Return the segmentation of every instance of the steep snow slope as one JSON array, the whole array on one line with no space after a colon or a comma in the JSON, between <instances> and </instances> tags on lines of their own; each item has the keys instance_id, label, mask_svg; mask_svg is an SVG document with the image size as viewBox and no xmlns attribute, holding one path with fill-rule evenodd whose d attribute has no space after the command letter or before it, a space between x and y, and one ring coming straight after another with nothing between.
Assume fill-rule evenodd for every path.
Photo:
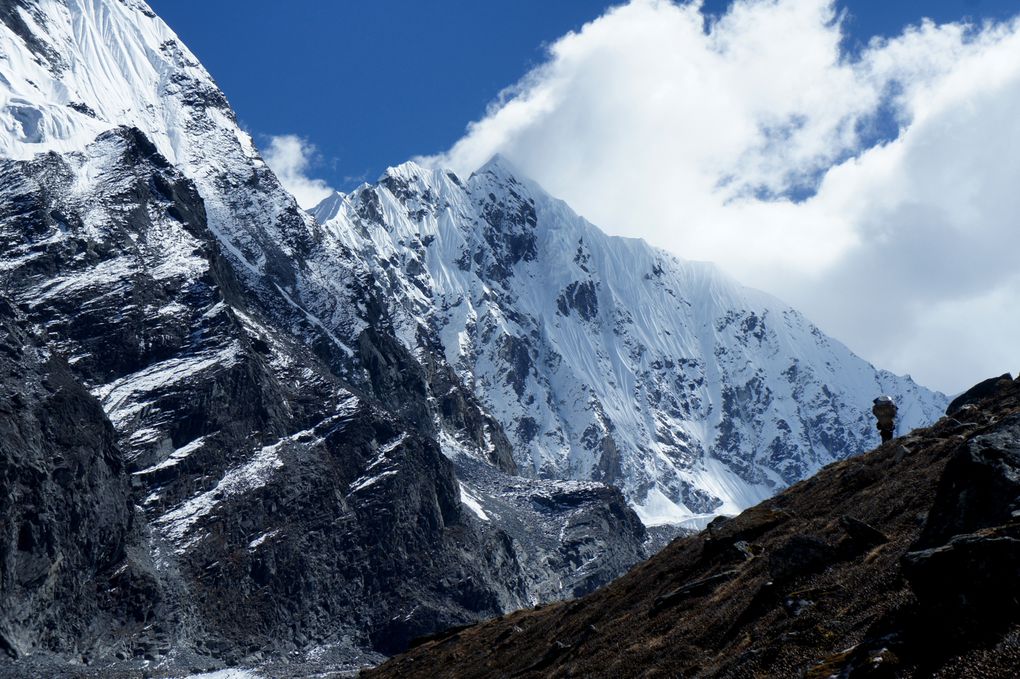
<instances>
[{"instance_id":1,"label":"steep snow slope","mask_svg":"<svg viewBox=\"0 0 1020 679\"><path fill-rule=\"evenodd\" d=\"M199 185L213 228L228 237L231 253L253 271L265 272L272 264L261 250L278 243L285 255L294 254L291 218L282 215L292 202L270 183L263 191L241 191L245 200L258 202L247 206L231 200L231 189L271 177L246 133L241 131L225 99L203 67L162 21L141 2L97 0L38 1L6 0L4 13L12 20L0 37L2 78L0 90L0 153L7 159L28 159L43 151L78 151L103 131L122 126L138 127L170 163L180 168ZM237 224L237 213L245 207L255 216L255 224Z\"/></svg>"},{"instance_id":2,"label":"steep snow slope","mask_svg":"<svg viewBox=\"0 0 1020 679\"><path fill-rule=\"evenodd\" d=\"M901 405L901 431L933 421L945 406L945 397L866 363L780 301L735 283L709 264L685 261L638 240L608 237L497 157L464 182L451 173L407 163L389 170L377 184L327 199L313 212L339 251L353 249L384 272L398 335L414 352L424 328L440 338L447 360L504 427L514 445L517 465L543 477L604 480L621 486L646 523L683 522L694 525L717 513L735 513L831 462L876 444L869 404L877 394L891 393Z\"/></svg>"}]
</instances>

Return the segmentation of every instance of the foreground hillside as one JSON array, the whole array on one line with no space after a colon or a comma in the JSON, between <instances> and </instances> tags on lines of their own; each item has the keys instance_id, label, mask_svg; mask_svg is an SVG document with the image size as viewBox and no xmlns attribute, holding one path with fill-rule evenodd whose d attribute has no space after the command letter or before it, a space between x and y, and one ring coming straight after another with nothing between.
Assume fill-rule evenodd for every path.
<instances>
[{"instance_id":1,"label":"foreground hillside","mask_svg":"<svg viewBox=\"0 0 1020 679\"><path fill-rule=\"evenodd\" d=\"M815 476L730 520L716 519L704 532L673 544L611 585L583 599L520 612L425 643L368 674L372 677L610 676L673 677L1015 677L1020 660L1020 438L1020 380L1000 379L979 389L973 398L931 427L894 440L865 455L830 465Z\"/></svg>"}]
</instances>

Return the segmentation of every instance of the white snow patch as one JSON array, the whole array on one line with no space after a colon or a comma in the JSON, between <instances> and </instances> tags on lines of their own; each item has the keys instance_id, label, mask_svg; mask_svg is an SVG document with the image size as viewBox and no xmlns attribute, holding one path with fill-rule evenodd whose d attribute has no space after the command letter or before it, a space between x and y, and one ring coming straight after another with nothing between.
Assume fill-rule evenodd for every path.
<instances>
[{"instance_id":1,"label":"white snow patch","mask_svg":"<svg viewBox=\"0 0 1020 679\"><path fill-rule=\"evenodd\" d=\"M480 519L484 521L490 521L489 517L483 509L479 500L467 490L463 483L460 483L460 501L467 507Z\"/></svg>"},{"instance_id":2,"label":"white snow patch","mask_svg":"<svg viewBox=\"0 0 1020 679\"><path fill-rule=\"evenodd\" d=\"M356 493L373 485L382 479L399 473L399 470L389 470L373 476L363 476L352 482L348 495Z\"/></svg>"},{"instance_id":3,"label":"white snow patch","mask_svg":"<svg viewBox=\"0 0 1020 679\"><path fill-rule=\"evenodd\" d=\"M671 524L685 525L689 521L696 520L700 517L692 512L683 505L675 503L663 494L657 485L647 492L644 502L632 505L644 525L650 527Z\"/></svg>"},{"instance_id":4,"label":"white snow patch","mask_svg":"<svg viewBox=\"0 0 1020 679\"><path fill-rule=\"evenodd\" d=\"M250 550L257 549L261 545L268 539L276 535L280 531L278 529L267 532L256 538L249 543L248 548Z\"/></svg>"},{"instance_id":5,"label":"white snow patch","mask_svg":"<svg viewBox=\"0 0 1020 679\"><path fill-rule=\"evenodd\" d=\"M127 445L132 448L136 448L141 446L154 444L159 442L164 439L165 435L161 430L153 427L147 427L138 429L131 433L127 440Z\"/></svg>"},{"instance_id":6,"label":"white snow patch","mask_svg":"<svg viewBox=\"0 0 1020 679\"><path fill-rule=\"evenodd\" d=\"M216 671L184 675L177 675L172 679L263 679L264 675L250 669L236 668L232 668Z\"/></svg>"},{"instance_id":7,"label":"white snow patch","mask_svg":"<svg viewBox=\"0 0 1020 679\"><path fill-rule=\"evenodd\" d=\"M263 447L245 464L227 472L213 489L199 494L183 503L177 508L168 512L159 518L157 522L171 540L179 543L198 520L209 513L221 501L233 495L251 491L266 485L275 470L284 466L278 454L282 446L293 439L309 437L312 433L310 429L281 440L274 444ZM178 551L184 551L194 540L178 545Z\"/></svg>"},{"instance_id":8,"label":"white snow patch","mask_svg":"<svg viewBox=\"0 0 1020 679\"><path fill-rule=\"evenodd\" d=\"M395 439L387 443L380 447L380 454L385 456L394 450L404 442L408 437L408 433L403 432Z\"/></svg>"},{"instance_id":9,"label":"white snow patch","mask_svg":"<svg viewBox=\"0 0 1020 679\"><path fill-rule=\"evenodd\" d=\"M763 484L759 485L747 483L722 462L711 457L703 459L702 467L694 469L691 475L694 485L710 493L723 501L723 505L713 511L713 515L734 515L771 497L777 490Z\"/></svg>"},{"instance_id":10,"label":"white snow patch","mask_svg":"<svg viewBox=\"0 0 1020 679\"><path fill-rule=\"evenodd\" d=\"M134 258L125 256L104 261L86 270L60 277L50 278L30 292L32 299L40 301L90 288L115 286L128 284L127 279L137 272Z\"/></svg>"},{"instance_id":11,"label":"white snow patch","mask_svg":"<svg viewBox=\"0 0 1020 679\"><path fill-rule=\"evenodd\" d=\"M150 474L159 470L175 466L185 459L192 453L200 449L204 444L208 437L203 436L175 450L164 460L154 465L134 473L134 475L143 475Z\"/></svg>"},{"instance_id":12,"label":"white snow patch","mask_svg":"<svg viewBox=\"0 0 1020 679\"><path fill-rule=\"evenodd\" d=\"M219 367L225 369L234 366L240 353L239 343L234 341L221 349L203 352L184 358L174 358L158 363L108 384L94 388L90 391L101 403L111 421L118 429L123 430L132 418L147 406L146 396L160 389L175 385L204 371Z\"/></svg>"}]
</instances>

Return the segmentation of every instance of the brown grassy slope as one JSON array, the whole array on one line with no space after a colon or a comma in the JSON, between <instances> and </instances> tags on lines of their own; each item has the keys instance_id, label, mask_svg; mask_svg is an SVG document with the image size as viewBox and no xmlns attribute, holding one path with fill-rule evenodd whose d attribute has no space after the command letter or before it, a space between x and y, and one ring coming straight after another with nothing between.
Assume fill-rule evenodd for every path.
<instances>
[{"instance_id":1,"label":"brown grassy slope","mask_svg":"<svg viewBox=\"0 0 1020 679\"><path fill-rule=\"evenodd\" d=\"M1017 601L1020 572L1020 380L1003 382L991 398L861 456L837 463L733 519L717 521L701 534L678 540L610 585L582 599L514 613L423 644L365 674L369 677L1020 677L1020 620ZM946 546L950 536L971 533Z\"/></svg>"}]
</instances>

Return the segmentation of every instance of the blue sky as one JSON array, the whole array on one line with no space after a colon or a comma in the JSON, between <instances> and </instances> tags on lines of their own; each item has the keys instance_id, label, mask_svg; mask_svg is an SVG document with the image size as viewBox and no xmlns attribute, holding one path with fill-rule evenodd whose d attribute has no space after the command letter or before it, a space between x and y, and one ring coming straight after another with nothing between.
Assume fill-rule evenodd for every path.
<instances>
[{"instance_id":1,"label":"blue sky","mask_svg":"<svg viewBox=\"0 0 1020 679\"><path fill-rule=\"evenodd\" d=\"M660 0L635 0L623 6L598 0L376 0L365 2L235 0L150 0L215 77L282 182L307 208L335 189L347 190L412 157L467 174L497 153L609 234L639 237L688 259L712 261L743 283L780 297L868 361L949 393L1020 366L1020 274L1013 254L1020 250L1020 118L1020 4L1013 0L707 0L699 7Z\"/></svg>"},{"instance_id":2,"label":"blue sky","mask_svg":"<svg viewBox=\"0 0 1020 679\"><path fill-rule=\"evenodd\" d=\"M486 104L543 58L543 45L598 16L607 5L606 0L572 0L563 3L544 0L443 0L435 3L418 0L374 0L367 2L232 0L204 1L154 0L149 3L199 57L227 95L242 122L262 145L267 135L294 134L313 141L319 151L314 170L339 188L350 188L364 180L374 180L386 166L445 149L460 137L467 123L483 114Z\"/></svg>"},{"instance_id":3,"label":"blue sky","mask_svg":"<svg viewBox=\"0 0 1020 679\"><path fill-rule=\"evenodd\" d=\"M283 2L276 0L149 0L152 7L200 58L226 93L243 123L263 147L273 135L294 134L312 142L318 151L309 170L344 191L365 180L374 180L386 166L446 149L462 136L467 123L483 116L487 103L545 58L545 45L602 14L612 3L601 0L374 0L370 2L302 0ZM928 0L921 2L878 0L845 0L839 5L849 11L847 46L861 45L874 35L890 36L926 15L942 23L966 18L1003 18L1016 12L1016 0ZM705 13L719 14L731 0L705 0Z\"/></svg>"}]
</instances>

